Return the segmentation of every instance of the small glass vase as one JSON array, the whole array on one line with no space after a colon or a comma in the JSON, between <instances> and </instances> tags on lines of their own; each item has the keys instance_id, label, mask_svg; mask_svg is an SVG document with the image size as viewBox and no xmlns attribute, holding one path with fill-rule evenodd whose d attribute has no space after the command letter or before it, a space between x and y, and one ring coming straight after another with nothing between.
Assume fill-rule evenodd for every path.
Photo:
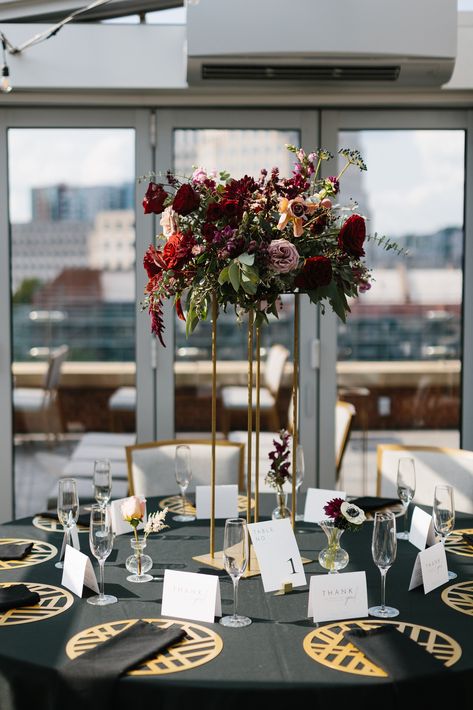
<instances>
[{"instance_id":1,"label":"small glass vase","mask_svg":"<svg viewBox=\"0 0 473 710\"><path fill-rule=\"evenodd\" d=\"M337 573L346 567L349 561L349 555L340 545L340 538L344 530L334 526L334 523L330 521L321 521L319 523L327 538L328 546L319 552L318 560L322 567L328 570L330 574Z\"/></svg>"},{"instance_id":2,"label":"small glass vase","mask_svg":"<svg viewBox=\"0 0 473 710\"><path fill-rule=\"evenodd\" d=\"M148 582L153 580L153 577L147 573L153 566L152 558L148 555L143 553L143 551L146 547L146 540L141 540L131 539L130 543L134 552L135 553L128 557L125 563L126 568L131 574L127 577L127 581L138 583Z\"/></svg>"},{"instance_id":3,"label":"small glass vase","mask_svg":"<svg viewBox=\"0 0 473 710\"><path fill-rule=\"evenodd\" d=\"M277 520L291 517L291 512L287 506L286 507L287 494L283 491L281 487L278 487L276 492L277 498L277 506L272 512L272 519Z\"/></svg>"}]
</instances>

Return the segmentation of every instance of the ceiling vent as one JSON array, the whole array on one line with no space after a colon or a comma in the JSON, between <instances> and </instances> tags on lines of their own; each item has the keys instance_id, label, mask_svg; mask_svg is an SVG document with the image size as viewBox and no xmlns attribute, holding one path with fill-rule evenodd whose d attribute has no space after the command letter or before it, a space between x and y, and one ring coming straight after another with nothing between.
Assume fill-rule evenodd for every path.
<instances>
[{"instance_id":1,"label":"ceiling vent","mask_svg":"<svg viewBox=\"0 0 473 710\"><path fill-rule=\"evenodd\" d=\"M310 82L384 82L391 82L399 80L400 66L314 65L252 64L213 64L202 64L201 71L201 77L203 81L233 81L284 82L295 82L299 83Z\"/></svg>"}]
</instances>

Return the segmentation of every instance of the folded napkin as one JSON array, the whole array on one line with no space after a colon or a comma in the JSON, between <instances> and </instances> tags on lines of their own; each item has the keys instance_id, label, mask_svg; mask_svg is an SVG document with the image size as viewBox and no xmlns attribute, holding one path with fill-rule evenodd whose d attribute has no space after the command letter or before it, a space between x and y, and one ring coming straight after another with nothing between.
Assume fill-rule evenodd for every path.
<instances>
[{"instance_id":1,"label":"folded napkin","mask_svg":"<svg viewBox=\"0 0 473 710\"><path fill-rule=\"evenodd\" d=\"M33 606L39 603L41 597L35 592L31 592L25 584L17 584L6 588L0 588L0 612L2 612L14 608L26 606Z\"/></svg>"},{"instance_id":2,"label":"folded napkin","mask_svg":"<svg viewBox=\"0 0 473 710\"><path fill-rule=\"evenodd\" d=\"M437 674L446 670L443 663L404 633L400 632L394 625L384 625L369 630L353 629L345 633L345 638L356 646L373 662L384 670L395 681L407 680L424 675Z\"/></svg>"},{"instance_id":3,"label":"folded napkin","mask_svg":"<svg viewBox=\"0 0 473 710\"><path fill-rule=\"evenodd\" d=\"M386 498L368 496L364 496L349 501L359 507L366 512L369 512L379 510L387 506L396 505L400 505L400 500L392 498Z\"/></svg>"},{"instance_id":4,"label":"folded napkin","mask_svg":"<svg viewBox=\"0 0 473 710\"><path fill-rule=\"evenodd\" d=\"M60 673L65 684L65 696L69 710L87 706L88 710L107 707L111 700L115 684L119 677L128 670L182 639L185 635L185 631L176 625L164 630L139 619L135 624L63 666ZM69 700L73 701L72 708Z\"/></svg>"},{"instance_id":5,"label":"folded napkin","mask_svg":"<svg viewBox=\"0 0 473 710\"><path fill-rule=\"evenodd\" d=\"M25 557L31 552L34 543L9 543L7 544L0 544L0 561L21 560Z\"/></svg>"},{"instance_id":6,"label":"folded napkin","mask_svg":"<svg viewBox=\"0 0 473 710\"><path fill-rule=\"evenodd\" d=\"M463 533L462 538L467 544L473 547L473 534Z\"/></svg>"},{"instance_id":7,"label":"folded napkin","mask_svg":"<svg viewBox=\"0 0 473 710\"><path fill-rule=\"evenodd\" d=\"M88 527L90 523L90 510L88 511L83 508L80 508L77 523L78 524ZM39 516L54 520L58 522L57 510L50 510L39 513Z\"/></svg>"}]
</instances>

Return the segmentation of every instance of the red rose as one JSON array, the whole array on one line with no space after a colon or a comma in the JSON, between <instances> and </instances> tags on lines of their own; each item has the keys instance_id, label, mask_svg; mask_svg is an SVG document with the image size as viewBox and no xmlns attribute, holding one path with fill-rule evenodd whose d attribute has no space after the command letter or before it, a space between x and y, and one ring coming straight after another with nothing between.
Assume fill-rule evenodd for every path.
<instances>
[{"instance_id":1,"label":"red rose","mask_svg":"<svg viewBox=\"0 0 473 710\"><path fill-rule=\"evenodd\" d=\"M191 254L195 242L193 238L181 233L178 233L171 236L164 247L162 255L167 268L170 269L175 269L181 267L184 260L186 260Z\"/></svg>"},{"instance_id":2,"label":"red rose","mask_svg":"<svg viewBox=\"0 0 473 710\"><path fill-rule=\"evenodd\" d=\"M310 290L329 285L332 280L332 266L329 258L321 256L307 258L301 271L295 279L295 285L300 288Z\"/></svg>"},{"instance_id":3,"label":"red rose","mask_svg":"<svg viewBox=\"0 0 473 710\"><path fill-rule=\"evenodd\" d=\"M144 256L143 263L145 269L149 278L151 278L161 272L165 265L162 258L162 252L159 251L151 244Z\"/></svg>"},{"instance_id":4,"label":"red rose","mask_svg":"<svg viewBox=\"0 0 473 710\"><path fill-rule=\"evenodd\" d=\"M216 222L221 218L223 213L221 205L217 202L213 202L208 204L206 215L206 219L211 222Z\"/></svg>"},{"instance_id":5,"label":"red rose","mask_svg":"<svg viewBox=\"0 0 473 710\"><path fill-rule=\"evenodd\" d=\"M237 200L227 199L222 202L222 208L225 215L230 218L237 216L239 212L239 204Z\"/></svg>"},{"instance_id":6,"label":"red rose","mask_svg":"<svg viewBox=\"0 0 473 710\"><path fill-rule=\"evenodd\" d=\"M205 222L202 227L201 229L201 233L203 237L206 241L210 242L213 240L215 233L216 229L214 225L209 222Z\"/></svg>"},{"instance_id":7,"label":"red rose","mask_svg":"<svg viewBox=\"0 0 473 710\"><path fill-rule=\"evenodd\" d=\"M188 184L184 184L176 192L172 205L174 211L183 216L188 215L198 207L200 202L200 195Z\"/></svg>"},{"instance_id":8,"label":"red rose","mask_svg":"<svg viewBox=\"0 0 473 710\"><path fill-rule=\"evenodd\" d=\"M145 215L151 213L159 214L163 212L165 200L169 197L168 193L163 189L162 185L150 182L146 193L142 203L143 205Z\"/></svg>"},{"instance_id":9,"label":"red rose","mask_svg":"<svg viewBox=\"0 0 473 710\"><path fill-rule=\"evenodd\" d=\"M348 218L341 228L338 238L338 244L340 248L348 254L357 257L361 257L365 255L363 245L366 235L366 229L365 220L360 215L354 214Z\"/></svg>"}]
</instances>

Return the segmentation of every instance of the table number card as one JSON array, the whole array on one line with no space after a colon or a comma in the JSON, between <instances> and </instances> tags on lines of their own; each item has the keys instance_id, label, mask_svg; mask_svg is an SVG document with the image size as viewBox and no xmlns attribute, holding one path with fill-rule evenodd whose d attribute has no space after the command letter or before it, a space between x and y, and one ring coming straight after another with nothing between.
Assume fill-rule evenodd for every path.
<instances>
[{"instance_id":1,"label":"table number card","mask_svg":"<svg viewBox=\"0 0 473 710\"><path fill-rule=\"evenodd\" d=\"M309 488L307 491L304 513L304 522L317 523L328 518L324 510L324 506L333 498L339 498L346 499L346 492L342 491L323 489Z\"/></svg>"},{"instance_id":2,"label":"table number card","mask_svg":"<svg viewBox=\"0 0 473 710\"><path fill-rule=\"evenodd\" d=\"M368 616L368 607L366 573L363 571L338 574L315 575L310 578L308 610L308 616L313 618L314 622L319 622L364 617Z\"/></svg>"},{"instance_id":3,"label":"table number card","mask_svg":"<svg viewBox=\"0 0 473 710\"><path fill-rule=\"evenodd\" d=\"M238 485L219 485L215 487L215 518L220 519L233 518L238 517ZM211 516L211 486L196 486L196 517L199 519L209 519Z\"/></svg>"},{"instance_id":4,"label":"table number card","mask_svg":"<svg viewBox=\"0 0 473 710\"><path fill-rule=\"evenodd\" d=\"M212 575L177 571L166 569L164 575L162 606L161 613L165 616L175 617L213 623L216 616L221 616L221 596L218 576Z\"/></svg>"},{"instance_id":5,"label":"table number card","mask_svg":"<svg viewBox=\"0 0 473 710\"><path fill-rule=\"evenodd\" d=\"M442 543L438 543L418 553L415 562L410 582L409 591L423 584L425 594L442 585L448 582L448 570L445 550Z\"/></svg>"},{"instance_id":6,"label":"table number card","mask_svg":"<svg viewBox=\"0 0 473 710\"><path fill-rule=\"evenodd\" d=\"M82 597L84 586L99 594L99 591L96 576L90 558L73 547L66 544L63 573L61 584L78 596Z\"/></svg>"},{"instance_id":7,"label":"table number card","mask_svg":"<svg viewBox=\"0 0 473 710\"><path fill-rule=\"evenodd\" d=\"M263 583L264 591L269 592L279 590L287 583L291 583L293 587L303 586L307 584L300 553L290 520L286 518L281 520L271 520L266 522L249 524L248 528L258 561Z\"/></svg>"},{"instance_id":8,"label":"table number card","mask_svg":"<svg viewBox=\"0 0 473 710\"><path fill-rule=\"evenodd\" d=\"M409 541L420 550L424 550L425 548L436 544L436 540L433 525L432 516L427 513L420 508L416 506L414 508L409 535Z\"/></svg>"},{"instance_id":9,"label":"table number card","mask_svg":"<svg viewBox=\"0 0 473 710\"><path fill-rule=\"evenodd\" d=\"M116 500L110 502L112 530L115 535L120 535L132 532L132 526L126 521L122 519L121 506L128 498L124 498ZM143 522L138 525L137 530L142 530L147 519L146 506ZM141 496L142 500L146 501L145 497Z\"/></svg>"}]
</instances>

